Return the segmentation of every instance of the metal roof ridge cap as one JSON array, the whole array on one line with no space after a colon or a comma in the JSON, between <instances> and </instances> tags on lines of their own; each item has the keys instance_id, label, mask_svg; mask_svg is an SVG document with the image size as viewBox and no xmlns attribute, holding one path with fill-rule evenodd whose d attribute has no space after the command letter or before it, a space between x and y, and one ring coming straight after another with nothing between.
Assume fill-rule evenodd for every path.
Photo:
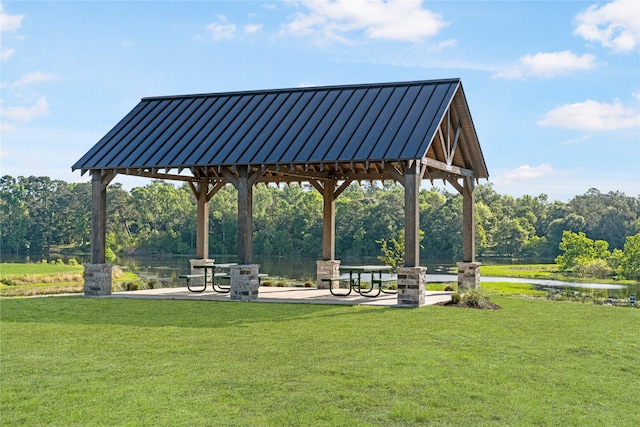
<instances>
[{"instance_id":1,"label":"metal roof ridge cap","mask_svg":"<svg viewBox=\"0 0 640 427\"><path fill-rule=\"evenodd\" d=\"M339 85L314 86L304 87L280 88L220 92L202 93L194 94L172 95L149 96L141 98L141 102L163 99L190 98L204 97L225 96L241 95L280 92L306 91L321 90L332 90L356 88L369 87L416 85L423 84L431 84L461 82L461 78L458 77L454 78L448 78L428 80L419 80L390 82L362 83Z\"/></svg>"}]
</instances>

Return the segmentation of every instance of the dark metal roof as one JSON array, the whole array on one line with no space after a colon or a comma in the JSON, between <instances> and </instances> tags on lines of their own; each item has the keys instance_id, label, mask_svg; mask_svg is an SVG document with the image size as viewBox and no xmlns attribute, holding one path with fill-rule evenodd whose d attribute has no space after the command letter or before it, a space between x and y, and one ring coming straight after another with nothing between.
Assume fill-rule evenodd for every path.
<instances>
[{"instance_id":1,"label":"dark metal roof","mask_svg":"<svg viewBox=\"0 0 640 427\"><path fill-rule=\"evenodd\" d=\"M437 147L431 147L442 125L453 116L460 124L462 153L449 159L449 164L473 170L476 178L487 178L488 174L459 79L270 90L145 98L73 166L72 170L112 170L123 171L138 170L211 168L216 167L303 165L317 165L362 162L393 162L431 157L443 163L447 160L444 142Z\"/></svg>"}]
</instances>

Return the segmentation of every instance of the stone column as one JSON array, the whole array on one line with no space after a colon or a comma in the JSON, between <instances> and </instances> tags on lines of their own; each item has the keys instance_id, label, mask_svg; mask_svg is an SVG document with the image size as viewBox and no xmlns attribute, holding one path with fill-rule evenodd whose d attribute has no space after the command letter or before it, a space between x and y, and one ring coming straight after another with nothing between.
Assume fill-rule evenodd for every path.
<instances>
[{"instance_id":1,"label":"stone column","mask_svg":"<svg viewBox=\"0 0 640 427\"><path fill-rule=\"evenodd\" d=\"M259 280L259 264L250 264L248 265L239 265L230 267L230 299L237 301L253 301L258 298Z\"/></svg>"},{"instance_id":2,"label":"stone column","mask_svg":"<svg viewBox=\"0 0 640 427\"><path fill-rule=\"evenodd\" d=\"M397 269L398 281L398 304L404 306L417 307L425 305L425 287L427 267L400 267Z\"/></svg>"},{"instance_id":3,"label":"stone column","mask_svg":"<svg viewBox=\"0 0 640 427\"><path fill-rule=\"evenodd\" d=\"M104 296L111 295L112 291L112 264L84 264L84 296Z\"/></svg>"},{"instance_id":4,"label":"stone column","mask_svg":"<svg viewBox=\"0 0 640 427\"><path fill-rule=\"evenodd\" d=\"M480 284L480 262L457 262L458 272L458 289L461 291L465 289L473 289L477 288Z\"/></svg>"},{"instance_id":5,"label":"stone column","mask_svg":"<svg viewBox=\"0 0 640 427\"><path fill-rule=\"evenodd\" d=\"M317 268L317 289L329 289L329 287L333 288L337 287L338 283L330 283L322 281L322 279L327 278L334 278L339 276L340 260L316 260Z\"/></svg>"},{"instance_id":6,"label":"stone column","mask_svg":"<svg viewBox=\"0 0 640 427\"><path fill-rule=\"evenodd\" d=\"M195 268L196 265L210 265L214 264L215 259L190 259L190 274L193 275L204 274L204 270ZM204 286L204 278L191 278L190 281L190 286Z\"/></svg>"}]
</instances>

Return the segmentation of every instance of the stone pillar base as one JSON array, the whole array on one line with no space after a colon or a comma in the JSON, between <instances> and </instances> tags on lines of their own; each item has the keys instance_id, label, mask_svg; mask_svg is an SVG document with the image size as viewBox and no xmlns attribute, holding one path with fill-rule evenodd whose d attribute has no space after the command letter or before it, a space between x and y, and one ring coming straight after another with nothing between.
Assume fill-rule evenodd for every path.
<instances>
[{"instance_id":1,"label":"stone pillar base","mask_svg":"<svg viewBox=\"0 0 640 427\"><path fill-rule=\"evenodd\" d=\"M425 305L425 287L427 267L397 267L398 283L398 304L403 306L416 307Z\"/></svg>"},{"instance_id":2,"label":"stone pillar base","mask_svg":"<svg viewBox=\"0 0 640 427\"><path fill-rule=\"evenodd\" d=\"M112 264L84 264L84 296L104 296L111 295L112 291Z\"/></svg>"},{"instance_id":3,"label":"stone pillar base","mask_svg":"<svg viewBox=\"0 0 640 427\"><path fill-rule=\"evenodd\" d=\"M201 269L196 269L195 266L198 265L210 265L214 264L215 259L190 259L190 274L193 275L204 274L204 271ZM204 278L191 278L189 282L190 286L199 287L204 286Z\"/></svg>"},{"instance_id":4,"label":"stone pillar base","mask_svg":"<svg viewBox=\"0 0 640 427\"><path fill-rule=\"evenodd\" d=\"M248 265L239 265L230 267L230 299L237 301L253 301L258 298L259 280L259 265L255 264Z\"/></svg>"},{"instance_id":5,"label":"stone pillar base","mask_svg":"<svg viewBox=\"0 0 640 427\"><path fill-rule=\"evenodd\" d=\"M316 285L318 289L324 289L335 288L339 285L336 281L331 283L321 280L327 278L333 278L339 276L339 269L341 261L339 260L316 260L317 268L317 281Z\"/></svg>"},{"instance_id":6,"label":"stone pillar base","mask_svg":"<svg viewBox=\"0 0 640 427\"><path fill-rule=\"evenodd\" d=\"M470 289L474 289L480 286L480 262L457 262L458 272L458 290Z\"/></svg>"}]
</instances>

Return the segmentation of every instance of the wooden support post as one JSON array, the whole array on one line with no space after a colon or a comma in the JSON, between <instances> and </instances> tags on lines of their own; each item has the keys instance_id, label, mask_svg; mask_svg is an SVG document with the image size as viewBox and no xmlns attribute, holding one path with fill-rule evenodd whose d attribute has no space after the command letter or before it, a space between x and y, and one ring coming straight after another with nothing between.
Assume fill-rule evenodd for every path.
<instances>
[{"instance_id":1,"label":"wooden support post","mask_svg":"<svg viewBox=\"0 0 640 427\"><path fill-rule=\"evenodd\" d=\"M238 169L237 185L236 186L238 194L238 264L245 265L251 264L252 256L252 192L253 184L250 182L248 172L245 168Z\"/></svg>"},{"instance_id":2,"label":"wooden support post","mask_svg":"<svg viewBox=\"0 0 640 427\"><path fill-rule=\"evenodd\" d=\"M463 262L475 262L475 208L474 185L472 178L466 176L463 180L463 228L462 232L463 236Z\"/></svg>"},{"instance_id":3,"label":"wooden support post","mask_svg":"<svg viewBox=\"0 0 640 427\"><path fill-rule=\"evenodd\" d=\"M102 173L99 169L92 171L92 199L91 222L91 264L105 264L106 238L106 192L107 186L116 174L112 172Z\"/></svg>"},{"instance_id":4,"label":"wooden support post","mask_svg":"<svg viewBox=\"0 0 640 427\"><path fill-rule=\"evenodd\" d=\"M325 181L323 191L323 243L322 252L323 260L327 261L335 259L335 199L334 195L335 187L335 181L333 179Z\"/></svg>"},{"instance_id":5,"label":"wooden support post","mask_svg":"<svg viewBox=\"0 0 640 427\"><path fill-rule=\"evenodd\" d=\"M195 193L197 200L197 214L196 237L196 258L201 259L208 259L209 225L209 217L208 192L209 183L206 178L202 178L197 184Z\"/></svg>"},{"instance_id":6,"label":"wooden support post","mask_svg":"<svg viewBox=\"0 0 640 427\"><path fill-rule=\"evenodd\" d=\"M420 178L420 165L418 161L414 161L410 164L408 163L404 173L405 209L405 267L419 267L419 200Z\"/></svg>"}]
</instances>

